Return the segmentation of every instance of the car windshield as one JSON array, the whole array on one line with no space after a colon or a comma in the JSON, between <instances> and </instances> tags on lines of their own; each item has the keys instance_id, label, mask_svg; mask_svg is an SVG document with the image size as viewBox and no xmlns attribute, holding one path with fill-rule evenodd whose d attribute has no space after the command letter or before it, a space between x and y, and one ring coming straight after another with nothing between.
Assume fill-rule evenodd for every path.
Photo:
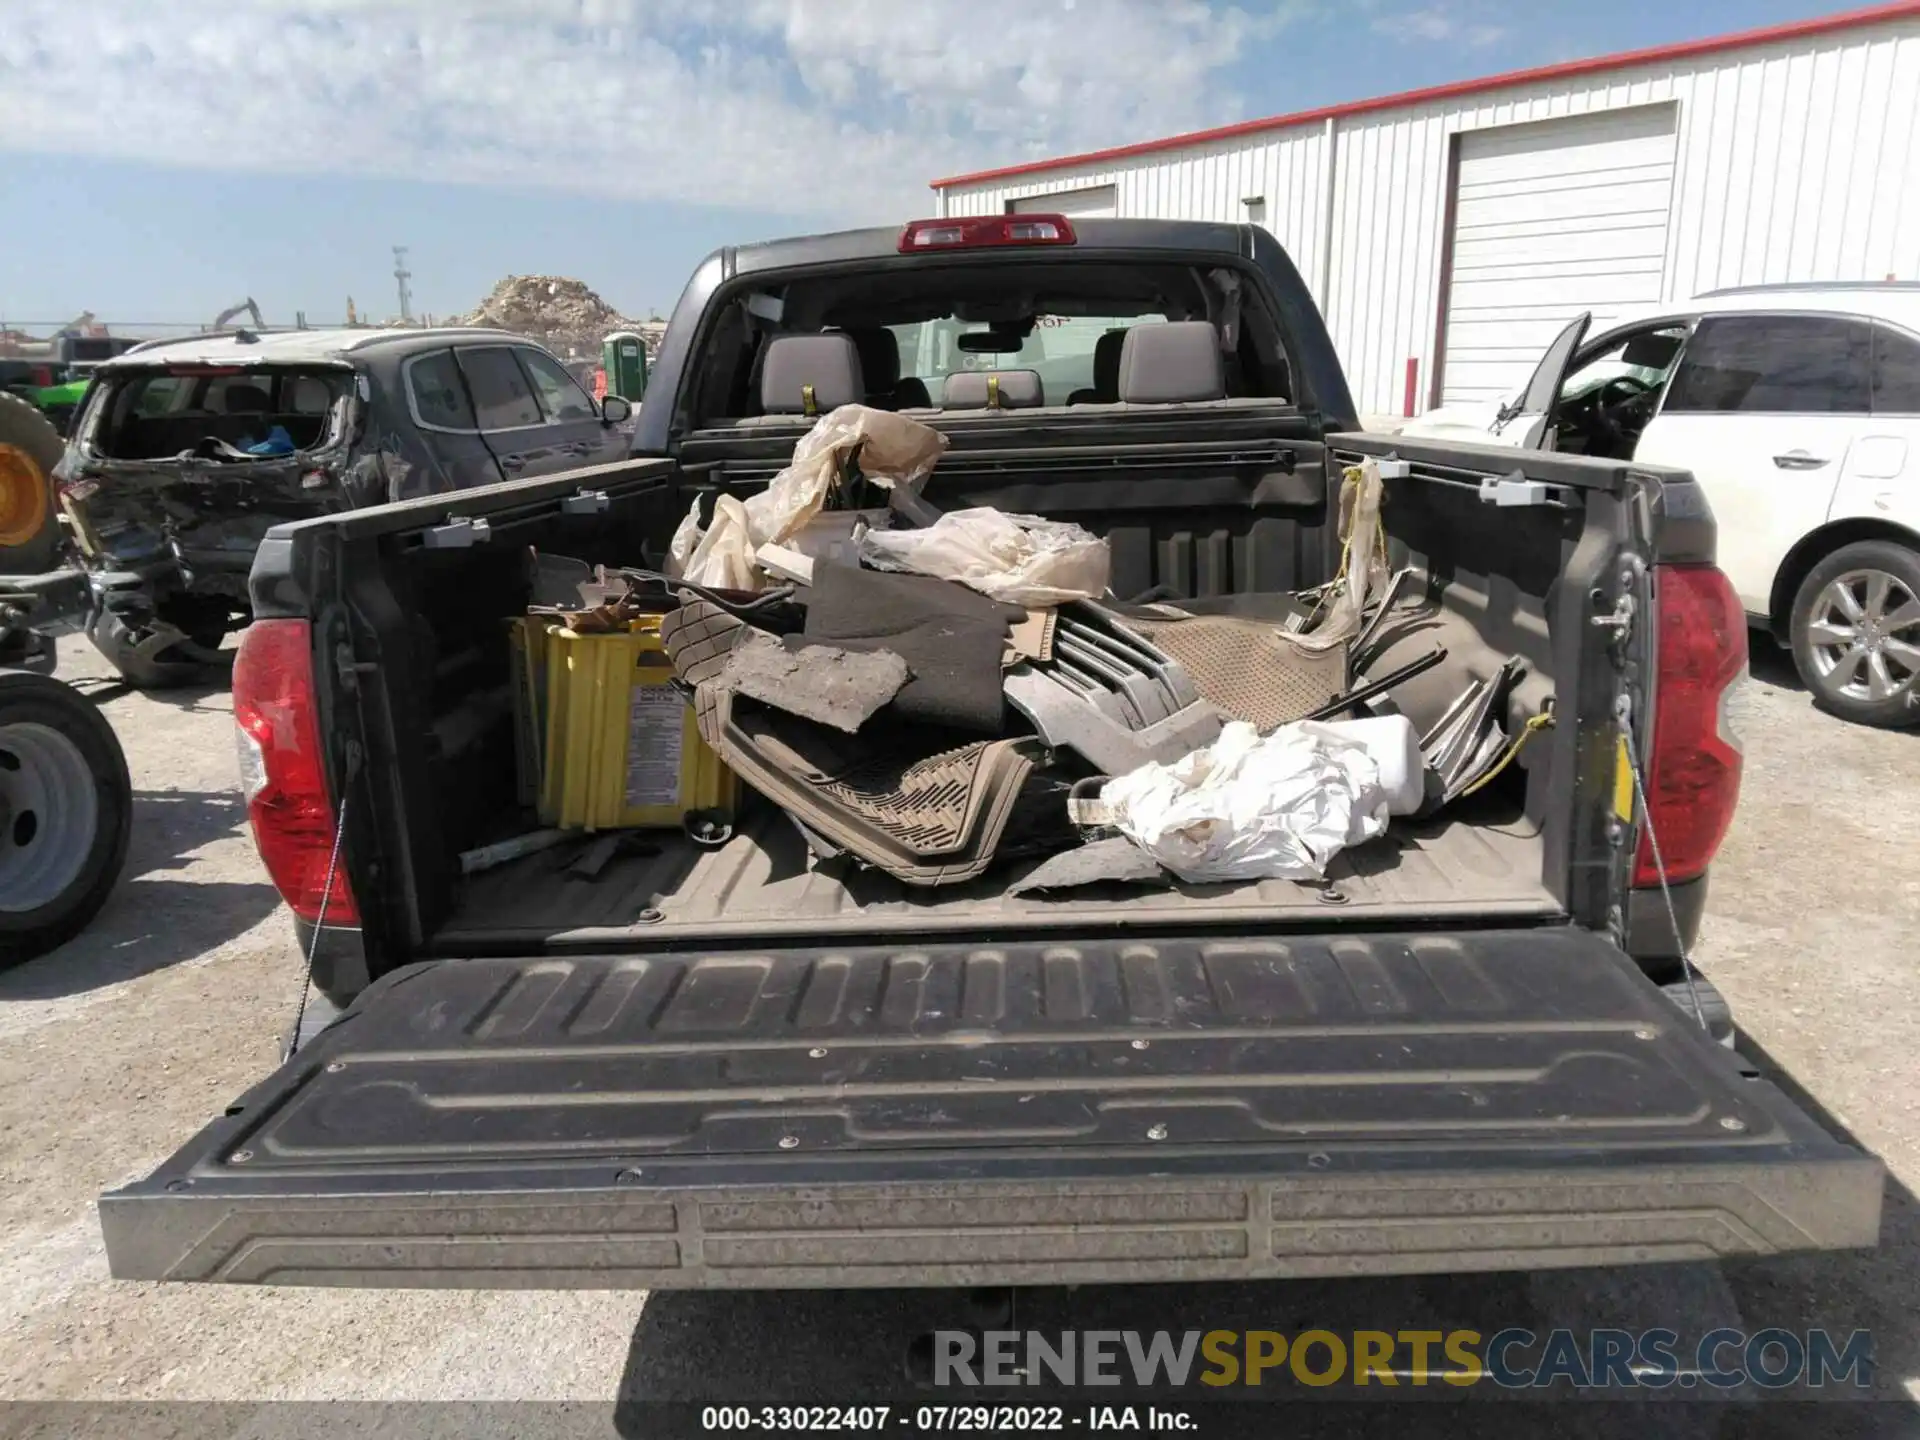
<instances>
[{"instance_id":1,"label":"car windshield","mask_svg":"<svg viewBox=\"0 0 1920 1440\"><path fill-rule=\"evenodd\" d=\"M961 336L991 334L990 326L947 317L927 322L890 326L899 348L901 375L918 378L932 395L939 395L949 374L1015 368L1033 370L1040 376L1043 394L1051 403L1062 403L1073 393L1096 388L1095 353L1101 337L1110 331L1123 331L1138 324L1165 323L1165 314L1047 315L1034 316L1033 329L1011 349L986 351L962 348Z\"/></svg>"},{"instance_id":2,"label":"car windshield","mask_svg":"<svg viewBox=\"0 0 1920 1440\"><path fill-rule=\"evenodd\" d=\"M1579 398L1615 380L1629 379L1649 390L1664 385L1675 364L1688 329L1683 325L1675 325L1652 331L1642 331L1609 343L1576 366L1563 384L1561 398L1563 402Z\"/></svg>"}]
</instances>

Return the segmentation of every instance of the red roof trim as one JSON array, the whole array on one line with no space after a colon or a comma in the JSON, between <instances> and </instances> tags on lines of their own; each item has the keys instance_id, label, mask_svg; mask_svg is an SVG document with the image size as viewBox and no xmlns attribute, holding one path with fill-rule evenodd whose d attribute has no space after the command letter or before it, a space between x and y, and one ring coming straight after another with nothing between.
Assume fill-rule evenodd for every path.
<instances>
[{"instance_id":1,"label":"red roof trim","mask_svg":"<svg viewBox=\"0 0 1920 1440\"><path fill-rule=\"evenodd\" d=\"M1538 67L1260 119L1074 155L985 170L934 180L929 187L935 190L1113 161L1340 117L1363 114L1504 88L1523 83L1565 78L1820 35L1901 19L1920 18L1920 0L1898 0L1892 3L1725 35Z\"/></svg>"}]
</instances>

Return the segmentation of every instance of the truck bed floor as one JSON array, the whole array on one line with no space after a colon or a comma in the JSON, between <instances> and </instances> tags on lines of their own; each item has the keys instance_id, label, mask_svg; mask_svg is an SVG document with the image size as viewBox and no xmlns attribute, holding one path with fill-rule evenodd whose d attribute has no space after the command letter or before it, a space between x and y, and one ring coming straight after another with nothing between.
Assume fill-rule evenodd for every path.
<instances>
[{"instance_id":1,"label":"truck bed floor","mask_svg":"<svg viewBox=\"0 0 1920 1440\"><path fill-rule=\"evenodd\" d=\"M841 861L816 870L793 826L770 808L752 807L740 832L720 851L702 851L671 831L644 839L653 852L617 856L590 880L567 873L581 847L562 847L477 876L432 947L440 954L546 941L595 945L633 938L764 936L770 920L814 934L962 931L1017 919L1022 928L1083 927L1095 917L1121 924L1267 922L1290 910L1317 927L1338 928L1352 922L1545 917L1559 912L1542 879L1541 841L1520 818L1491 807L1457 819L1397 828L1385 838L1340 857L1329 874L1334 900L1319 886L1283 880L1128 892L1109 887L1064 898L1007 897L1006 887L1038 862L1006 864L967 884L923 890Z\"/></svg>"}]
</instances>

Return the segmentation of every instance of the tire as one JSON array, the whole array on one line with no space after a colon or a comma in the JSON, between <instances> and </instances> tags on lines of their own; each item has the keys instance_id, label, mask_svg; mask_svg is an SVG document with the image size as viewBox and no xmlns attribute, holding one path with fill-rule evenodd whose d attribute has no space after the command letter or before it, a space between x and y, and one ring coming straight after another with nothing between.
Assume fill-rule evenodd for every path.
<instances>
[{"instance_id":1,"label":"tire","mask_svg":"<svg viewBox=\"0 0 1920 1440\"><path fill-rule=\"evenodd\" d=\"M1897 542L1875 540L1846 545L1821 561L1808 574L1796 594L1790 618L1790 639L1796 668L1818 707L1851 722L1885 729L1920 723L1920 614L1920 554Z\"/></svg>"},{"instance_id":2,"label":"tire","mask_svg":"<svg viewBox=\"0 0 1920 1440\"><path fill-rule=\"evenodd\" d=\"M124 867L131 829L132 791L125 755L110 725L89 700L50 677L23 672L0 672L0 969L38 956L70 939L94 918L109 896Z\"/></svg>"},{"instance_id":3,"label":"tire","mask_svg":"<svg viewBox=\"0 0 1920 1440\"><path fill-rule=\"evenodd\" d=\"M0 392L0 574L39 574L55 567L61 531L53 495L52 472L65 450L65 443L55 426L30 403L16 395Z\"/></svg>"}]
</instances>

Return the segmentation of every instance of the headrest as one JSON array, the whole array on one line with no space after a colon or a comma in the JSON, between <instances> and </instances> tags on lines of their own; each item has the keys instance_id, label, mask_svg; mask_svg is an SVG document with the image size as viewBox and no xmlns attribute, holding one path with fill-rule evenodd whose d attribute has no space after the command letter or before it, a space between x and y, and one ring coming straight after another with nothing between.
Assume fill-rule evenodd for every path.
<instances>
[{"instance_id":1,"label":"headrest","mask_svg":"<svg viewBox=\"0 0 1920 1440\"><path fill-rule=\"evenodd\" d=\"M863 403L866 398L859 355L851 337L842 333L777 336L768 344L762 368L760 390L762 413L770 414L820 415L847 403Z\"/></svg>"},{"instance_id":2,"label":"headrest","mask_svg":"<svg viewBox=\"0 0 1920 1440\"><path fill-rule=\"evenodd\" d=\"M325 414L331 405L332 392L326 381L316 376L297 376L292 383L287 408L290 412L310 415Z\"/></svg>"},{"instance_id":3,"label":"headrest","mask_svg":"<svg viewBox=\"0 0 1920 1440\"><path fill-rule=\"evenodd\" d=\"M271 394L265 389L251 384L234 384L224 390L223 402L226 414L255 413L268 412L272 407Z\"/></svg>"},{"instance_id":4,"label":"headrest","mask_svg":"<svg viewBox=\"0 0 1920 1440\"><path fill-rule=\"evenodd\" d=\"M1011 370L956 372L949 375L945 382L941 406L946 409L1000 408L1004 409L1037 407L1044 403L1041 379L1037 371L1026 369Z\"/></svg>"},{"instance_id":5,"label":"headrest","mask_svg":"<svg viewBox=\"0 0 1920 1440\"><path fill-rule=\"evenodd\" d=\"M1215 400L1225 397L1224 367L1217 332L1206 320L1137 325L1127 331L1122 349L1118 390L1122 402L1158 404Z\"/></svg>"}]
</instances>

